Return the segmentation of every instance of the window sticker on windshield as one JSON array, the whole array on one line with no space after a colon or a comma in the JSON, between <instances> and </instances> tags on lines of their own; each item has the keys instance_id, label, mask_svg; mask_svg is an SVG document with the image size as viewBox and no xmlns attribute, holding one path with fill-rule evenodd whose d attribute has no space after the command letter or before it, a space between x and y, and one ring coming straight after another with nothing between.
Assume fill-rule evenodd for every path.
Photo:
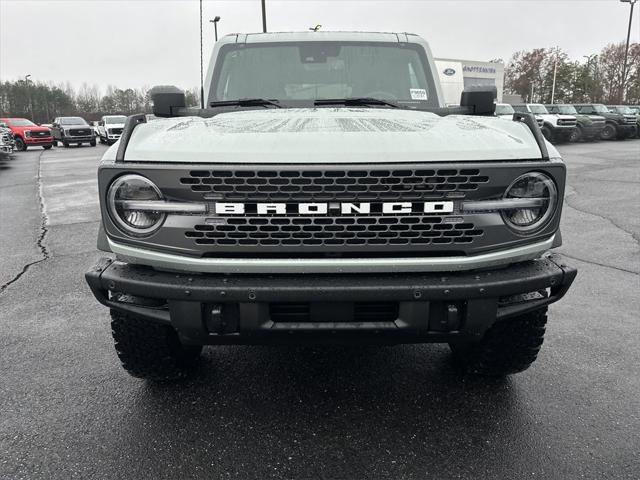
<instances>
[{"instance_id":1,"label":"window sticker on windshield","mask_svg":"<svg viewBox=\"0 0 640 480\"><path fill-rule=\"evenodd\" d=\"M418 89L412 88L411 90L410 88L410 93L411 99L416 100L427 100L427 94L425 89Z\"/></svg>"}]
</instances>

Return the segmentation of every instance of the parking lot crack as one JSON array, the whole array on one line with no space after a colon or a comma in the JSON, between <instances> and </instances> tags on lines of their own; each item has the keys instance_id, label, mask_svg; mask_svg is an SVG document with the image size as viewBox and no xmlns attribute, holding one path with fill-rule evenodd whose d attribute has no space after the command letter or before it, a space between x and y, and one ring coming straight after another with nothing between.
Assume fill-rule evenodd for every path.
<instances>
[{"instance_id":1,"label":"parking lot crack","mask_svg":"<svg viewBox=\"0 0 640 480\"><path fill-rule=\"evenodd\" d=\"M43 193L42 176L41 172L42 166L41 157L46 152L42 151L38 157L38 167L36 183L37 189L37 197L40 213L40 222L39 233L36 240L36 244L40 252L41 258L32 262L25 264L19 273L5 283L0 286L0 295L11 285L19 281L24 274L33 266L45 261L51 256L46 245L45 246L45 241L48 231L48 218L46 214Z\"/></svg>"},{"instance_id":2,"label":"parking lot crack","mask_svg":"<svg viewBox=\"0 0 640 480\"><path fill-rule=\"evenodd\" d=\"M612 224L616 228L621 231L631 236L632 240L635 242L638 247L640 247L640 236L634 232L626 229L615 222L612 219L597 213L578 207L569 200L577 194L575 187L573 192L565 196L565 204L571 208L575 210L585 214L594 216L606 221Z\"/></svg>"},{"instance_id":3,"label":"parking lot crack","mask_svg":"<svg viewBox=\"0 0 640 480\"><path fill-rule=\"evenodd\" d=\"M561 254L564 257L583 262L589 264L602 267L607 268L613 269L618 271L635 275L640 276L640 272L638 272L610 265L589 260L571 255L563 251Z\"/></svg>"}]
</instances>

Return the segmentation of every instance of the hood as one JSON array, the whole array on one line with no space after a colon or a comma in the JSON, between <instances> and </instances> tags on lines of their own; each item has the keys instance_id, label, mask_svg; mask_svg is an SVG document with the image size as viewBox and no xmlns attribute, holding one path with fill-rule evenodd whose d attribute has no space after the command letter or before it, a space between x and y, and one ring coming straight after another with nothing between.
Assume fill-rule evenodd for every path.
<instances>
[{"instance_id":1,"label":"hood","mask_svg":"<svg viewBox=\"0 0 640 480\"><path fill-rule=\"evenodd\" d=\"M34 132L50 132L50 129L46 127L38 126L11 126L9 127L12 131L17 132L31 131Z\"/></svg>"},{"instance_id":2,"label":"hood","mask_svg":"<svg viewBox=\"0 0 640 480\"><path fill-rule=\"evenodd\" d=\"M88 129L92 128L92 126L91 125L83 124L63 124L59 127L63 129L75 128Z\"/></svg>"},{"instance_id":3,"label":"hood","mask_svg":"<svg viewBox=\"0 0 640 480\"><path fill-rule=\"evenodd\" d=\"M111 123L103 125L105 126L103 127L108 130L108 129L112 129L119 128L124 129L124 123Z\"/></svg>"},{"instance_id":4,"label":"hood","mask_svg":"<svg viewBox=\"0 0 640 480\"><path fill-rule=\"evenodd\" d=\"M572 120L576 120L576 116L575 115L559 114L554 115L560 119Z\"/></svg>"},{"instance_id":5,"label":"hood","mask_svg":"<svg viewBox=\"0 0 640 480\"><path fill-rule=\"evenodd\" d=\"M509 122L497 117L463 116L450 116L442 117L427 112L378 108L311 108L307 109L269 109L221 113L213 118L185 117L162 119L140 125L133 131L124 160L133 161L220 163L338 163L481 161L541 158L540 150L527 126L519 122Z\"/></svg>"}]
</instances>

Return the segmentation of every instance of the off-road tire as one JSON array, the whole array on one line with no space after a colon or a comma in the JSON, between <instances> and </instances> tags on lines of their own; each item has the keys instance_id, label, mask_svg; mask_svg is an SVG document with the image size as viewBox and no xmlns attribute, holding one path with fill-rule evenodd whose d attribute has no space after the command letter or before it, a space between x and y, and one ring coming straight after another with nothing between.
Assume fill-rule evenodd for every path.
<instances>
[{"instance_id":1,"label":"off-road tire","mask_svg":"<svg viewBox=\"0 0 640 480\"><path fill-rule=\"evenodd\" d=\"M27 150L27 146L26 144L20 137L16 137L15 140L15 149L19 151L25 151Z\"/></svg>"},{"instance_id":2,"label":"off-road tire","mask_svg":"<svg viewBox=\"0 0 640 480\"><path fill-rule=\"evenodd\" d=\"M583 139L583 131L582 127L578 126L577 126L571 134L569 138L570 143L571 142L578 142Z\"/></svg>"},{"instance_id":3,"label":"off-road tire","mask_svg":"<svg viewBox=\"0 0 640 480\"><path fill-rule=\"evenodd\" d=\"M94 147L97 145L96 140L92 140L91 142L90 140L90 144L93 148Z\"/></svg>"},{"instance_id":4,"label":"off-road tire","mask_svg":"<svg viewBox=\"0 0 640 480\"><path fill-rule=\"evenodd\" d=\"M51 149L53 145L45 145L42 147L46 150L47 150Z\"/></svg>"},{"instance_id":5,"label":"off-road tire","mask_svg":"<svg viewBox=\"0 0 640 480\"><path fill-rule=\"evenodd\" d=\"M62 141L64 149L65 148L69 148L69 142L65 141Z\"/></svg>"},{"instance_id":6,"label":"off-road tire","mask_svg":"<svg viewBox=\"0 0 640 480\"><path fill-rule=\"evenodd\" d=\"M168 382L186 378L196 368L203 346L188 346L181 343L176 332L172 327L129 314L111 310L111 325L116 351L124 369L132 376L158 382Z\"/></svg>"},{"instance_id":7,"label":"off-road tire","mask_svg":"<svg viewBox=\"0 0 640 480\"><path fill-rule=\"evenodd\" d=\"M487 331L479 342L460 344L450 344L456 365L465 373L489 376L503 376L524 371L535 361L543 342L547 318L546 313L547 309L543 308L532 312L497 322Z\"/></svg>"},{"instance_id":8,"label":"off-road tire","mask_svg":"<svg viewBox=\"0 0 640 480\"><path fill-rule=\"evenodd\" d=\"M601 139L606 140L611 140L615 138L616 136L616 128L612 125L607 123L601 133Z\"/></svg>"}]
</instances>

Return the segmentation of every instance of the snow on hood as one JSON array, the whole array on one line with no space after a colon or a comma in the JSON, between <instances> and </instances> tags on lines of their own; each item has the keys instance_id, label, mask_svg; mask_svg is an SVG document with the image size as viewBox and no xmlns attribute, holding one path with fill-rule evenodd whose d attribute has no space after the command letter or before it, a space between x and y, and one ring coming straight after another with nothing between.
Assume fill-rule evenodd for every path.
<instances>
[{"instance_id":1,"label":"snow on hood","mask_svg":"<svg viewBox=\"0 0 640 480\"><path fill-rule=\"evenodd\" d=\"M154 120L136 127L130 140L125 157L126 161L217 163L357 163L392 162L480 161L542 158L532 133L525 124L494 117L466 116L453 115L442 117L427 112L381 108L341 108L269 109L221 113L213 118L183 117Z\"/></svg>"}]
</instances>

